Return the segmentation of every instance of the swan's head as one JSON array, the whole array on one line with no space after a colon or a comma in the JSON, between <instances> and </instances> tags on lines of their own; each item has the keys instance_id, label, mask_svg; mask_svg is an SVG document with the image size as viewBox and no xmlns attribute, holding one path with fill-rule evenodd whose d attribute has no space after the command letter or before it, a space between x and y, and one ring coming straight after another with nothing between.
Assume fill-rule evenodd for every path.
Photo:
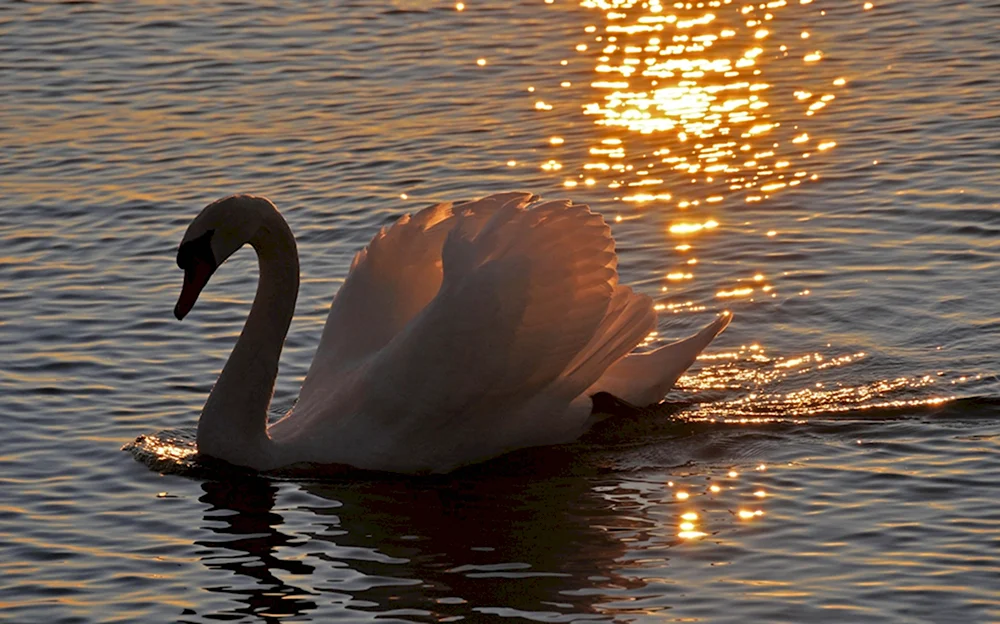
<instances>
[{"instance_id":1,"label":"swan's head","mask_svg":"<svg viewBox=\"0 0 1000 624\"><path fill-rule=\"evenodd\" d=\"M246 195L233 195L214 202L205 207L189 225L178 249L177 264L185 272L182 291L174 310L177 319L183 319L192 308L217 267L245 244L251 241L262 225L264 210L275 210L270 201L265 198Z\"/></svg>"}]
</instances>

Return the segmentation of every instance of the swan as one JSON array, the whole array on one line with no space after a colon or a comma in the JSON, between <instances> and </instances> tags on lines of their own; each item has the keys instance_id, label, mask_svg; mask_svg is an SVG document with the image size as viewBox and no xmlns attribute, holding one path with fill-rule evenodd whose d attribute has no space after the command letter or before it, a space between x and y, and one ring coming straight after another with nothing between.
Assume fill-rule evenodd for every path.
<instances>
[{"instance_id":1,"label":"swan","mask_svg":"<svg viewBox=\"0 0 1000 624\"><path fill-rule=\"evenodd\" d=\"M647 353L629 354L655 327L656 315L651 298L618 283L617 258L609 226L586 205L541 200L530 193L508 191L470 202L436 204L381 230L354 258L347 276L333 300L319 344L293 409L268 427L267 416L283 344L291 322L299 286L299 262L294 234L268 198L241 193L208 204L191 222L177 251L177 263L185 275L174 313L183 320L216 269L247 242L255 249L260 267L256 295L242 331L202 410L197 429L198 453L264 472L298 463L344 464L363 469L409 473L443 473L520 448L571 442L603 416L592 408L609 394L629 404L648 405L659 401L732 317L727 311L693 336Z\"/></svg>"}]
</instances>

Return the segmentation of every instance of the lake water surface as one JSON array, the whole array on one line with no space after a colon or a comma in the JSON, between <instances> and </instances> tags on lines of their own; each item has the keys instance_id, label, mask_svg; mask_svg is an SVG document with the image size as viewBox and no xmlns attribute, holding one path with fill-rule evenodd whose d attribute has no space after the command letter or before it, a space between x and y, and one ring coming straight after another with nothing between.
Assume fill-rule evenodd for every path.
<instances>
[{"instance_id":1,"label":"lake water surface","mask_svg":"<svg viewBox=\"0 0 1000 624\"><path fill-rule=\"evenodd\" d=\"M977 622L1000 621L1000 296L1000 115L1000 9L995 2L780 0L768 3L523 0L516 2L137 2L3 3L0 16L0 620L12 622L379 622ZM185 226L206 203L235 191L266 194L282 209L299 241L304 278L273 404L276 414L292 406L334 295L354 255L381 227L434 201L466 199L512 188L589 203L613 224L624 281L655 297L662 313L656 343L680 337L726 308L736 319L653 415L602 426L575 445L521 452L453 475L429 478L353 475L318 478L266 478L193 463L189 455L198 413L242 326L257 281L252 252L243 250L221 269L188 319L178 324L171 313L182 279L173 259Z\"/></svg>"}]
</instances>

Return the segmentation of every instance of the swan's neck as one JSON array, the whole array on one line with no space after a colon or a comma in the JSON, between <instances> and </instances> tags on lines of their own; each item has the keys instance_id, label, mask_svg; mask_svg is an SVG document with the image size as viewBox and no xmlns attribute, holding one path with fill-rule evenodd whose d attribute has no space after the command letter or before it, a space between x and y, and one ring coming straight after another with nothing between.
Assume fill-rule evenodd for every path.
<instances>
[{"instance_id":1,"label":"swan's neck","mask_svg":"<svg viewBox=\"0 0 1000 624\"><path fill-rule=\"evenodd\" d=\"M267 435L267 415L277 375L279 358L293 314L299 286L299 265L295 240L287 224L272 205L261 207L265 214L261 228L249 241L257 253L259 264L259 281L252 307L241 334L207 401L200 418L197 435L199 451L235 464L262 469L270 464L271 442Z\"/></svg>"}]
</instances>

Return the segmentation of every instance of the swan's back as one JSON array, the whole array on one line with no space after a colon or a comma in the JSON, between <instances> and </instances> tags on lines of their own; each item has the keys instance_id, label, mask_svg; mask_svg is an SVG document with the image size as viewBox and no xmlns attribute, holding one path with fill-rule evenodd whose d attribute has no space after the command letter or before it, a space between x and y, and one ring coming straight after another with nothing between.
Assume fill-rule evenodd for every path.
<instances>
[{"instance_id":1,"label":"swan's back","mask_svg":"<svg viewBox=\"0 0 1000 624\"><path fill-rule=\"evenodd\" d=\"M586 206L560 201L529 204L533 197L527 193L508 193L467 204L433 206L379 234L369 247L357 256L347 279L335 298L319 348L294 413L272 429L275 436L328 461L339 461L357 466L406 471L445 471L520 447L569 441L584 431L590 410L569 409L570 402L594 384L608 367L629 352L652 328L656 320L650 300L618 284L614 243L604 219Z\"/></svg>"}]
</instances>

